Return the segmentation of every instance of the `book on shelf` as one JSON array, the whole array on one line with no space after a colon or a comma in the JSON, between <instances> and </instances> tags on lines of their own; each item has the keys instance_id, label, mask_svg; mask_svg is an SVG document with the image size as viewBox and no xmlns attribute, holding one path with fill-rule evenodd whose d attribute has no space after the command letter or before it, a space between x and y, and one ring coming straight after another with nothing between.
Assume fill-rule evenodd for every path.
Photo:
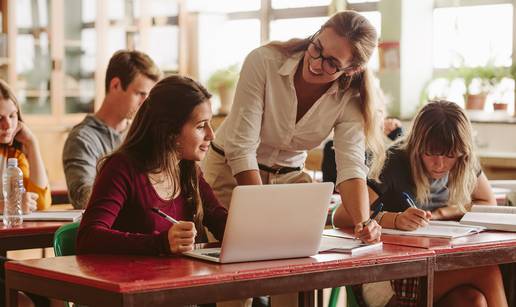
<instances>
[{"instance_id":1,"label":"book on shelf","mask_svg":"<svg viewBox=\"0 0 516 307\"><path fill-rule=\"evenodd\" d=\"M319 252L347 253L353 255L377 250L381 250L383 246L383 242L373 243L363 243L362 241L351 236L347 233L338 229L327 229L329 230L324 230L319 249Z\"/></svg>"},{"instance_id":2,"label":"book on shelf","mask_svg":"<svg viewBox=\"0 0 516 307\"><path fill-rule=\"evenodd\" d=\"M482 226L492 230L496 230L516 232L516 207L506 206L478 205L473 205L470 212L467 212L460 221L461 224L468 225Z\"/></svg>"},{"instance_id":3,"label":"book on shelf","mask_svg":"<svg viewBox=\"0 0 516 307\"><path fill-rule=\"evenodd\" d=\"M23 215L23 221L55 221L74 222L79 220L82 216L84 210L65 210L61 211L35 211L28 214Z\"/></svg>"}]
</instances>

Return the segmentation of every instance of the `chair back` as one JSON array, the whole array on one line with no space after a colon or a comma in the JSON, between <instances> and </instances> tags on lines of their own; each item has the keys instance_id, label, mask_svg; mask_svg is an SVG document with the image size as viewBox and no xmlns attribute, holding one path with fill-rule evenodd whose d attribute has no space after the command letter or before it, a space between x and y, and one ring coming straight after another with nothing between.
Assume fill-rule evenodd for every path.
<instances>
[{"instance_id":1,"label":"chair back","mask_svg":"<svg viewBox=\"0 0 516 307\"><path fill-rule=\"evenodd\" d=\"M58 228L54 235L54 239L53 244L54 248L54 252L56 256L62 256L75 255L76 251L76 239L79 226L80 222L69 223Z\"/></svg>"}]
</instances>

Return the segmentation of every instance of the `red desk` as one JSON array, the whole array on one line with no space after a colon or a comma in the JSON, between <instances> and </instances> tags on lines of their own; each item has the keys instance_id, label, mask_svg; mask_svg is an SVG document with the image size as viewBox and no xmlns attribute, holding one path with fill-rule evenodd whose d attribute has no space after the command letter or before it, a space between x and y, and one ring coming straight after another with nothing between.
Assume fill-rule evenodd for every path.
<instances>
[{"instance_id":1,"label":"red desk","mask_svg":"<svg viewBox=\"0 0 516 307\"><path fill-rule=\"evenodd\" d=\"M72 256L10 262L6 263L6 279L8 298L8 306L16 306L16 289L33 293L93 306L170 306L211 302L250 297L262 295L309 291L316 289L368 282L408 277L433 277L433 251L388 245L380 252L375 252L353 257L343 254L320 254L314 257L221 265L182 257L156 257L97 255ZM300 304L309 306L314 304L313 296L307 296ZM433 282L428 282L429 291Z\"/></svg>"},{"instance_id":2,"label":"red desk","mask_svg":"<svg viewBox=\"0 0 516 307\"><path fill-rule=\"evenodd\" d=\"M52 247L53 243L53 238L55 231L66 222L24 222L21 226L13 228L7 228L0 222L0 255L5 256L7 251L12 250Z\"/></svg>"},{"instance_id":3,"label":"red desk","mask_svg":"<svg viewBox=\"0 0 516 307\"><path fill-rule=\"evenodd\" d=\"M484 232L471 236L460 238L453 241L456 246L452 247L435 248L436 257L435 264L435 271L444 271L499 264L512 264L508 267L510 278L505 285L509 306L516 306L516 233L488 231L490 232Z\"/></svg>"},{"instance_id":4,"label":"red desk","mask_svg":"<svg viewBox=\"0 0 516 307\"><path fill-rule=\"evenodd\" d=\"M52 204L69 204L70 202L68 195L68 193L67 186L65 181L56 181L50 183L51 191Z\"/></svg>"},{"instance_id":5,"label":"red desk","mask_svg":"<svg viewBox=\"0 0 516 307\"><path fill-rule=\"evenodd\" d=\"M510 264L509 269L509 280L506 281L505 286L507 290L507 295L510 306L516 306L516 233L504 232L486 231L475 235L467 236L455 239L451 241L447 240L431 238L387 235L381 237L387 242L420 247L435 251L435 271L444 271L499 264Z\"/></svg>"}]
</instances>

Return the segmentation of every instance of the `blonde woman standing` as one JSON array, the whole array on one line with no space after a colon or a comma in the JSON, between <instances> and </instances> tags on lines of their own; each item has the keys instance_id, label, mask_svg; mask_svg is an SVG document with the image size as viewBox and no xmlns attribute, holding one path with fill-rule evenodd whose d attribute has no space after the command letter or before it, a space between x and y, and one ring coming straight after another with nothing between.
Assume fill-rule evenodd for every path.
<instances>
[{"instance_id":1,"label":"blonde woman standing","mask_svg":"<svg viewBox=\"0 0 516 307\"><path fill-rule=\"evenodd\" d=\"M364 163L366 147L373 151L375 159L371 167L371 176L378 174L384 155L376 95L378 91L374 88L372 72L366 66L377 43L376 31L367 19L354 11L344 11L334 15L311 37L304 39L293 39L286 42L274 42L256 49L247 56L241 71L232 110L219 129L203 166L207 182L212 186L219 200L227 207L230 201L233 188L237 185L249 185L308 182L312 179L302 170L309 150L319 145L334 131L337 171L337 189L340 193L345 208L351 217L347 222L349 226L355 227L356 236L367 242L379 240L380 228L375 222L363 227L370 214L366 180L369 169Z\"/></svg>"},{"instance_id":2,"label":"blonde woman standing","mask_svg":"<svg viewBox=\"0 0 516 307\"><path fill-rule=\"evenodd\" d=\"M407 230L413 230L426 225L429 220L457 220L470 208L472 203L479 204L496 205L495 197L473 151L472 127L464 111L456 103L444 101L435 101L429 103L422 108L415 118L411 130L407 136L388 150L385 166L380 176L381 183L370 182L370 203L380 202L384 203L384 210L376 218L381 227ZM498 266L485 266L476 268L442 272L436 272L434 284L434 301L440 306L507 306L502 279ZM417 279L392 280L395 295L390 299L394 305L417 306L419 295ZM336 226L342 226L347 211L339 208L335 213L334 222ZM373 297L368 296L368 291L364 291L365 301L378 300L378 294Z\"/></svg>"}]
</instances>

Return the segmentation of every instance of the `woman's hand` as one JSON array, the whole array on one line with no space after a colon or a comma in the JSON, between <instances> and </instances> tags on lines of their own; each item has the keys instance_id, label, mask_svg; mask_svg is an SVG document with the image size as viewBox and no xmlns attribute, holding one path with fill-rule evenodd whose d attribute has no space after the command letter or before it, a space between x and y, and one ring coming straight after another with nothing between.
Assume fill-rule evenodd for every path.
<instances>
[{"instance_id":1,"label":"woman's hand","mask_svg":"<svg viewBox=\"0 0 516 307\"><path fill-rule=\"evenodd\" d=\"M386 135L388 135L397 128L400 127L402 127L402 123L397 119L393 118L385 118L384 120L384 124L383 128L385 136Z\"/></svg>"},{"instance_id":2,"label":"woman's hand","mask_svg":"<svg viewBox=\"0 0 516 307\"><path fill-rule=\"evenodd\" d=\"M394 225L397 229L406 230L414 230L420 227L424 227L428 225L428 221L433 216L431 212L416 208L408 208L403 213L399 213L395 220Z\"/></svg>"},{"instance_id":3,"label":"woman's hand","mask_svg":"<svg viewBox=\"0 0 516 307\"><path fill-rule=\"evenodd\" d=\"M22 213L25 214L29 214L34 211L37 210L37 200L39 197L39 195L35 193L29 192L27 192L23 194L22 199ZM3 215L4 205L4 200L0 200L0 211Z\"/></svg>"},{"instance_id":4,"label":"woman's hand","mask_svg":"<svg viewBox=\"0 0 516 307\"><path fill-rule=\"evenodd\" d=\"M18 121L18 125L16 129L14 139L15 139L19 142L25 146L28 146L34 143L36 139L33 133L32 132L24 122Z\"/></svg>"},{"instance_id":5,"label":"woman's hand","mask_svg":"<svg viewBox=\"0 0 516 307\"><path fill-rule=\"evenodd\" d=\"M181 253L193 250L194 248L195 239L197 232L195 226L193 222L180 221L179 223L175 224L169 229L168 234L168 238L170 249L172 253Z\"/></svg>"},{"instance_id":6,"label":"woman's hand","mask_svg":"<svg viewBox=\"0 0 516 307\"><path fill-rule=\"evenodd\" d=\"M23 194L22 199L22 210L23 214L29 214L34 211L37 210L37 200L39 197L39 195L35 193L31 192L27 192Z\"/></svg>"},{"instance_id":7,"label":"woman's hand","mask_svg":"<svg viewBox=\"0 0 516 307\"><path fill-rule=\"evenodd\" d=\"M361 240L366 243L372 243L379 242L381 237L381 226L374 220L373 220L366 226L364 226L362 222L354 226L354 233L355 237L360 239Z\"/></svg>"}]
</instances>

